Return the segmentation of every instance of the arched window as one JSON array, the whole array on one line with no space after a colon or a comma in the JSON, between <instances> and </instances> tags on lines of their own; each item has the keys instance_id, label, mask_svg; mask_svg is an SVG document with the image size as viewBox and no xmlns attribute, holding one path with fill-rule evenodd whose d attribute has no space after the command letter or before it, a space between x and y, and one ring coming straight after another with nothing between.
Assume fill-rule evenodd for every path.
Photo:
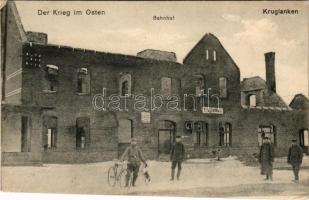
<instances>
[{"instance_id":1,"label":"arched window","mask_svg":"<svg viewBox=\"0 0 309 200\"><path fill-rule=\"evenodd\" d=\"M214 49L213 51L213 60L216 61L217 59L216 51Z\"/></svg>"},{"instance_id":2,"label":"arched window","mask_svg":"<svg viewBox=\"0 0 309 200\"><path fill-rule=\"evenodd\" d=\"M123 96L129 95L130 97L131 93L132 86L131 79L131 74L127 73L121 73L120 76L119 87L120 95Z\"/></svg>"},{"instance_id":3,"label":"arched window","mask_svg":"<svg viewBox=\"0 0 309 200\"><path fill-rule=\"evenodd\" d=\"M248 96L248 105L251 107L255 107L256 105L256 95L254 94L252 94Z\"/></svg>"},{"instance_id":4,"label":"arched window","mask_svg":"<svg viewBox=\"0 0 309 200\"><path fill-rule=\"evenodd\" d=\"M133 136L133 121L128 119L121 119L120 121L119 119L118 134L118 142L121 143L130 143L130 141Z\"/></svg>"},{"instance_id":5,"label":"arched window","mask_svg":"<svg viewBox=\"0 0 309 200\"><path fill-rule=\"evenodd\" d=\"M224 77L220 77L219 80L219 87L220 97L222 98L226 98L227 96L227 91L228 93L227 88L227 79Z\"/></svg>"}]
</instances>

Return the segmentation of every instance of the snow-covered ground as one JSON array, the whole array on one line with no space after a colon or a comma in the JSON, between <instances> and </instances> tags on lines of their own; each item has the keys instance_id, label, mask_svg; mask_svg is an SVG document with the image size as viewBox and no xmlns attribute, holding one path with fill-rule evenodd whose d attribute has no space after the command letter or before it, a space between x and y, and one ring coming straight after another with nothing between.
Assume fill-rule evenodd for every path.
<instances>
[{"instance_id":1,"label":"snow-covered ground","mask_svg":"<svg viewBox=\"0 0 309 200\"><path fill-rule=\"evenodd\" d=\"M268 188L277 188L276 192L270 191L268 195L309 195L309 161L308 156L304 158L303 168L300 173L301 180L299 184L292 183L293 175L292 170L274 170L274 182L265 181L263 176L260 175L260 171L258 167L252 167L243 165L236 157L231 157L227 158L223 158L222 161L216 161L212 159L196 159L186 161L183 165L182 175L180 181L170 181L170 162L149 161L149 172L151 176L151 182L148 186L143 183L141 178L138 179L136 188L122 189L118 187L111 188L107 182L107 172L110 166L113 166L114 162L106 162L86 164L76 164L72 165L62 164L46 164L40 167L28 166L2 167L2 187L3 191L25 192L34 192L92 194L132 194L136 195L143 194L167 195L206 196L210 195L221 196L235 196L234 191L240 196L252 195L266 195L262 192ZM277 159L276 165L284 165L283 160ZM207 191L217 191L213 194L207 193ZM257 190L253 193L247 190Z\"/></svg>"}]
</instances>

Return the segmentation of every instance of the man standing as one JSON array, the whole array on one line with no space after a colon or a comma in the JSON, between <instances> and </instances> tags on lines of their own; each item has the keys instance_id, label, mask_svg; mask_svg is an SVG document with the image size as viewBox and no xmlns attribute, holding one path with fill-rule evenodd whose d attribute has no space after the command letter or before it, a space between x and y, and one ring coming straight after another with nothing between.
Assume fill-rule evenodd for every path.
<instances>
[{"instance_id":1,"label":"man standing","mask_svg":"<svg viewBox=\"0 0 309 200\"><path fill-rule=\"evenodd\" d=\"M172 164L171 169L172 167L171 176L171 181L175 180L174 179L175 173L176 164L178 166L177 175L177 180L179 180L182 167L182 161L184 160L185 156L185 149L183 144L181 140L181 136L176 136L176 142L173 146L171 152L170 157Z\"/></svg>"},{"instance_id":2,"label":"man standing","mask_svg":"<svg viewBox=\"0 0 309 200\"><path fill-rule=\"evenodd\" d=\"M129 147L127 147L120 160L123 161L124 161L125 157L128 157L127 172L126 176L126 180L125 187L128 187L129 182L131 174L132 173L133 173L133 177L132 186L135 186L135 183L137 179L140 166L140 161L142 161L146 167L147 165L147 164L143 156L141 149L137 146L137 142L135 138L131 138L131 143Z\"/></svg>"},{"instance_id":3,"label":"man standing","mask_svg":"<svg viewBox=\"0 0 309 200\"><path fill-rule=\"evenodd\" d=\"M274 150L270 140L270 138L266 137L263 138L263 143L260 149L259 158L259 162L261 165L261 174L266 176L265 180L269 180L272 181L273 177L272 178L273 170L273 164L272 164L274 160Z\"/></svg>"},{"instance_id":4,"label":"man standing","mask_svg":"<svg viewBox=\"0 0 309 200\"><path fill-rule=\"evenodd\" d=\"M289 149L288 153L288 157L287 162L292 165L294 176L294 182L297 183L298 183L299 179L299 172L302 161L303 156L303 152L301 147L295 142L298 140L294 139L292 140L292 144Z\"/></svg>"}]
</instances>

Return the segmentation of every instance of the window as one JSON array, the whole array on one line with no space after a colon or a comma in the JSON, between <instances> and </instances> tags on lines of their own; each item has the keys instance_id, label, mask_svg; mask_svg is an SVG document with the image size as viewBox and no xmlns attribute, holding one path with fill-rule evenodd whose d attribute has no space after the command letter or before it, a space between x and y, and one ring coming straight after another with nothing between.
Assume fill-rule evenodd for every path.
<instances>
[{"instance_id":1,"label":"window","mask_svg":"<svg viewBox=\"0 0 309 200\"><path fill-rule=\"evenodd\" d=\"M207 146L208 144L208 124L204 122L195 122L194 124L195 128L196 138L196 145L199 146Z\"/></svg>"},{"instance_id":2,"label":"window","mask_svg":"<svg viewBox=\"0 0 309 200\"><path fill-rule=\"evenodd\" d=\"M21 152L28 152L29 150L28 144L29 128L29 117L25 116L22 116L21 121Z\"/></svg>"},{"instance_id":3,"label":"window","mask_svg":"<svg viewBox=\"0 0 309 200\"><path fill-rule=\"evenodd\" d=\"M196 92L196 96L198 96L198 97L203 95L204 93L204 79L202 75L197 75L195 78L196 86L195 88Z\"/></svg>"},{"instance_id":4,"label":"window","mask_svg":"<svg viewBox=\"0 0 309 200\"><path fill-rule=\"evenodd\" d=\"M227 98L227 79L224 77L220 77L219 80L219 87L220 97L223 98Z\"/></svg>"},{"instance_id":5,"label":"window","mask_svg":"<svg viewBox=\"0 0 309 200\"><path fill-rule=\"evenodd\" d=\"M193 128L193 122L191 121L186 121L185 124L185 130L187 134L192 134Z\"/></svg>"},{"instance_id":6,"label":"window","mask_svg":"<svg viewBox=\"0 0 309 200\"><path fill-rule=\"evenodd\" d=\"M121 97L122 96L131 95L131 75L128 73L121 73L120 76L119 89Z\"/></svg>"},{"instance_id":7,"label":"window","mask_svg":"<svg viewBox=\"0 0 309 200\"><path fill-rule=\"evenodd\" d=\"M309 139L308 130L301 130L300 133L299 138L299 142L301 147L308 147Z\"/></svg>"},{"instance_id":8,"label":"window","mask_svg":"<svg viewBox=\"0 0 309 200\"><path fill-rule=\"evenodd\" d=\"M277 142L276 139L276 127L272 125L264 126L266 125L260 125L258 129L258 142L259 146L261 146L263 142L263 138L265 137L269 137L271 141L271 143L275 145L275 147Z\"/></svg>"},{"instance_id":9,"label":"window","mask_svg":"<svg viewBox=\"0 0 309 200\"><path fill-rule=\"evenodd\" d=\"M161 80L161 94L164 96L171 96L171 85L172 87L171 83L172 85L171 80L171 78L167 77L162 77Z\"/></svg>"},{"instance_id":10,"label":"window","mask_svg":"<svg viewBox=\"0 0 309 200\"><path fill-rule=\"evenodd\" d=\"M224 127L220 121L219 126L219 139L220 137L219 145L222 146L231 146L232 144L232 125L229 123L225 123Z\"/></svg>"},{"instance_id":11,"label":"window","mask_svg":"<svg viewBox=\"0 0 309 200\"><path fill-rule=\"evenodd\" d=\"M118 134L118 142L121 143L130 143L130 141L133 136L133 121L128 119L121 119L120 121L119 119Z\"/></svg>"},{"instance_id":12,"label":"window","mask_svg":"<svg viewBox=\"0 0 309 200\"><path fill-rule=\"evenodd\" d=\"M123 81L121 87L121 96L124 96L129 94L129 85L128 81Z\"/></svg>"},{"instance_id":13,"label":"window","mask_svg":"<svg viewBox=\"0 0 309 200\"><path fill-rule=\"evenodd\" d=\"M43 139L44 143L43 141L44 148L45 150L50 149L55 149L57 144L57 117L49 116L43 116L44 130Z\"/></svg>"},{"instance_id":14,"label":"window","mask_svg":"<svg viewBox=\"0 0 309 200\"><path fill-rule=\"evenodd\" d=\"M77 79L77 93L89 93L90 89L90 80L88 72L88 69L86 68L81 68L78 70Z\"/></svg>"},{"instance_id":15,"label":"window","mask_svg":"<svg viewBox=\"0 0 309 200\"><path fill-rule=\"evenodd\" d=\"M214 49L213 54L213 59L215 62L217 58L216 55L216 51Z\"/></svg>"},{"instance_id":16,"label":"window","mask_svg":"<svg viewBox=\"0 0 309 200\"><path fill-rule=\"evenodd\" d=\"M209 50L206 50L206 60L209 60Z\"/></svg>"},{"instance_id":17,"label":"window","mask_svg":"<svg viewBox=\"0 0 309 200\"><path fill-rule=\"evenodd\" d=\"M253 95L249 95L248 98L249 102L248 103L250 107L255 107L256 105L256 95L252 94Z\"/></svg>"},{"instance_id":18,"label":"window","mask_svg":"<svg viewBox=\"0 0 309 200\"><path fill-rule=\"evenodd\" d=\"M55 148L56 146L56 135L55 137L56 133L55 128L48 128L47 133L47 148Z\"/></svg>"},{"instance_id":19,"label":"window","mask_svg":"<svg viewBox=\"0 0 309 200\"><path fill-rule=\"evenodd\" d=\"M226 123L225 126L224 142L224 145L227 146L231 146L231 139L232 133L231 134L232 129L231 131L232 128L230 123Z\"/></svg>"},{"instance_id":20,"label":"window","mask_svg":"<svg viewBox=\"0 0 309 200\"><path fill-rule=\"evenodd\" d=\"M46 92L55 92L57 91L58 81L58 70L59 70L58 66L52 65L46 65L45 77L44 84L44 89L42 89Z\"/></svg>"}]
</instances>

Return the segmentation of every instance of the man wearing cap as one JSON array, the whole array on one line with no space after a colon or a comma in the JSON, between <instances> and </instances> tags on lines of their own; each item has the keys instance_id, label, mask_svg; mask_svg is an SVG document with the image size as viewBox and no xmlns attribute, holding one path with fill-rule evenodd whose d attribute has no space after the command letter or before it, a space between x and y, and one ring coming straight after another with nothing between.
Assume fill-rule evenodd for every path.
<instances>
[{"instance_id":1,"label":"man wearing cap","mask_svg":"<svg viewBox=\"0 0 309 200\"><path fill-rule=\"evenodd\" d=\"M273 168L274 154L274 149L272 145L269 137L264 137L263 139L263 143L260 149L259 158L259 162L261 165L261 174L266 176L265 180L270 180L272 181Z\"/></svg>"},{"instance_id":2,"label":"man wearing cap","mask_svg":"<svg viewBox=\"0 0 309 200\"><path fill-rule=\"evenodd\" d=\"M292 165L292 167L294 175L294 182L298 183L297 182L299 181L299 172L302 161L303 156L303 152L301 147L296 143L297 141L296 139L292 139L292 143L289 149L288 154L287 162Z\"/></svg>"},{"instance_id":3,"label":"man wearing cap","mask_svg":"<svg viewBox=\"0 0 309 200\"><path fill-rule=\"evenodd\" d=\"M185 156L185 149L183 144L181 140L181 136L176 136L176 142L173 146L171 150L170 158L172 163L171 169L172 167L171 175L171 179L169 180L173 181L174 180L176 164L178 166L177 175L177 180L179 180L182 167L182 161L184 160Z\"/></svg>"},{"instance_id":4,"label":"man wearing cap","mask_svg":"<svg viewBox=\"0 0 309 200\"><path fill-rule=\"evenodd\" d=\"M133 172L133 177L132 186L135 186L135 183L137 179L140 166L141 163L139 162L142 161L146 167L147 165L147 164L143 156L141 149L137 146L137 142L135 138L131 138L131 143L129 147L127 147L120 160L123 161L124 161L125 157L128 157L127 172L126 176L126 180L125 187L127 187L129 183L131 173Z\"/></svg>"}]
</instances>

